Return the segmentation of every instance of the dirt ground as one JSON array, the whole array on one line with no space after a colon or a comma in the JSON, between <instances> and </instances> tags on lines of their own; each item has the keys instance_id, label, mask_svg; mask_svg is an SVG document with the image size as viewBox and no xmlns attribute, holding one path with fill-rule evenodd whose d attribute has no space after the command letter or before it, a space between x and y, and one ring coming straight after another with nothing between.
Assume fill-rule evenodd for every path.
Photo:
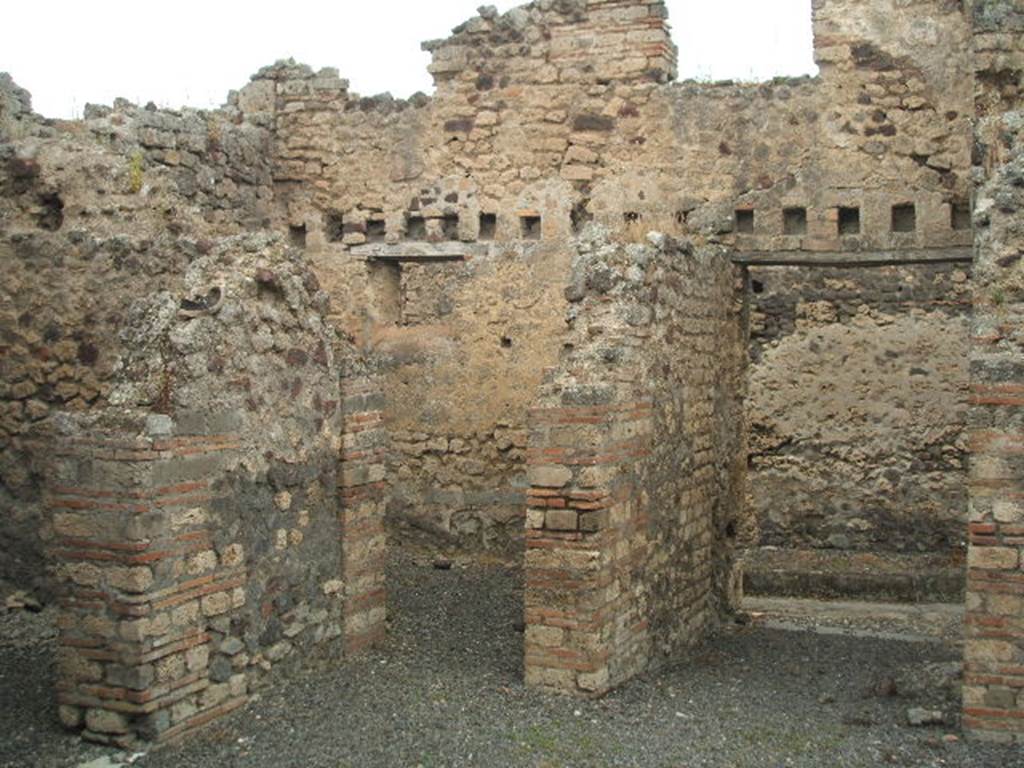
<instances>
[{"instance_id":1,"label":"dirt ground","mask_svg":"<svg viewBox=\"0 0 1024 768\"><path fill-rule=\"evenodd\" d=\"M507 567L456 567L446 571L397 557L391 568L392 616L388 645L381 651L283 682L259 695L249 707L182 743L134 756L86 745L59 730L52 701L52 629L50 612L12 611L0 616L0 766L54 768L134 766L145 768L180 768L220 766L339 768L462 766L716 768L779 768L783 766L947 766L959 768L1013 768L1024 765L1024 751L964 742L957 731L960 610L949 606L913 606L761 599L748 602L750 621L729 628L698 652L674 666L646 674L599 701L582 701L539 694L521 685L521 577ZM943 722L916 728L908 724L914 709L940 717Z\"/></svg>"}]
</instances>

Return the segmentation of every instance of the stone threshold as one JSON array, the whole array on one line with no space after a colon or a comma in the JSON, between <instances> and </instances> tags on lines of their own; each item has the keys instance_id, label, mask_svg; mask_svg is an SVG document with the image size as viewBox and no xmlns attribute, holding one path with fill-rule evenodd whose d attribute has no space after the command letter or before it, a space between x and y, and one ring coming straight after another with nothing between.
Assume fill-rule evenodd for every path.
<instances>
[{"instance_id":1,"label":"stone threshold","mask_svg":"<svg viewBox=\"0 0 1024 768\"><path fill-rule=\"evenodd\" d=\"M958 553L930 554L885 554L831 550L814 550L761 548L749 550L743 558L744 590L747 595L845 599L915 603L938 602L963 602L966 576L962 557Z\"/></svg>"}]
</instances>

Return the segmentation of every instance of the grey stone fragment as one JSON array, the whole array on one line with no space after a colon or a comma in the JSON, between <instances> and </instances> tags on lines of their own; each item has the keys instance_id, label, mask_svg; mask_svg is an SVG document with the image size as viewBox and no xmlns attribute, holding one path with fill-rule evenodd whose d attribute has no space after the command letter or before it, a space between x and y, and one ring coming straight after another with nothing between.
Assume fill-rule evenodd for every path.
<instances>
[{"instance_id":1,"label":"grey stone fragment","mask_svg":"<svg viewBox=\"0 0 1024 768\"><path fill-rule=\"evenodd\" d=\"M220 646L220 651L229 656L233 656L245 650L244 643L239 639L231 636L223 641Z\"/></svg>"},{"instance_id":2,"label":"grey stone fragment","mask_svg":"<svg viewBox=\"0 0 1024 768\"><path fill-rule=\"evenodd\" d=\"M146 431L149 436L156 437L168 436L172 434L174 425L173 419L169 416L162 414L149 414L146 418Z\"/></svg>"},{"instance_id":3,"label":"grey stone fragment","mask_svg":"<svg viewBox=\"0 0 1024 768\"><path fill-rule=\"evenodd\" d=\"M125 768L129 764L107 755L85 763L80 763L75 768Z\"/></svg>"},{"instance_id":4,"label":"grey stone fragment","mask_svg":"<svg viewBox=\"0 0 1024 768\"><path fill-rule=\"evenodd\" d=\"M220 683L227 682L233 674L233 667L230 659L226 656L220 655L213 659L210 665L209 671L211 680L216 683Z\"/></svg>"},{"instance_id":5,"label":"grey stone fragment","mask_svg":"<svg viewBox=\"0 0 1024 768\"><path fill-rule=\"evenodd\" d=\"M922 708L912 708L907 711L907 719L910 726L917 727L921 727L944 724L945 720L943 713L937 710L930 710Z\"/></svg>"},{"instance_id":6,"label":"grey stone fragment","mask_svg":"<svg viewBox=\"0 0 1024 768\"><path fill-rule=\"evenodd\" d=\"M528 479L532 486L550 488L561 488L568 484L572 478L572 472L568 467L553 465L551 466L535 466L528 469Z\"/></svg>"}]
</instances>

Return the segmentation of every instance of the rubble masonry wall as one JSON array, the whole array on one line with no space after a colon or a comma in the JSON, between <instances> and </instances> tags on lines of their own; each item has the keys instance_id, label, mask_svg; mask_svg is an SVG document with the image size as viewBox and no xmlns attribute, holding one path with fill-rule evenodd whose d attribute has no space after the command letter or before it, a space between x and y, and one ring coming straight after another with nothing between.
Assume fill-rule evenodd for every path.
<instances>
[{"instance_id":1,"label":"rubble masonry wall","mask_svg":"<svg viewBox=\"0 0 1024 768\"><path fill-rule=\"evenodd\" d=\"M608 241L596 228L581 235L568 294L570 335L558 365L547 373L538 407L531 416L526 569L526 682L563 691L599 694L700 641L738 601L739 590L732 557L744 469L743 434L734 428L740 417L743 368L736 277L725 250L660 239L653 245Z\"/></svg>"},{"instance_id":2,"label":"rubble masonry wall","mask_svg":"<svg viewBox=\"0 0 1024 768\"><path fill-rule=\"evenodd\" d=\"M184 294L156 293L135 302L125 334L128 349L105 408L84 416L64 415L53 420L57 435L40 436L52 456L45 498L53 533L48 552L60 603L59 697L64 725L83 728L86 738L120 745L173 739L244 704L273 670L291 669L376 643L383 631L382 506L373 502L373 486L383 478L383 462L374 433L381 418L363 372L348 370L343 404L333 331L322 321L325 298L300 260L263 235L226 239L187 269Z\"/></svg>"},{"instance_id":3,"label":"rubble masonry wall","mask_svg":"<svg viewBox=\"0 0 1024 768\"><path fill-rule=\"evenodd\" d=\"M384 379L397 438L390 453L391 528L406 541L447 548L516 552L518 519L510 503L522 500L524 415L561 333L558 291L540 293L537 283L564 280L569 239L589 220L638 238L652 229L678 236L715 237L744 253L835 253L841 261L874 254L969 248L973 96L970 16L961 4L937 0L864 4L835 0L814 3L815 54L820 75L758 84L671 82L675 66L663 3L632 0L537 2L502 15L485 9L443 41L428 42L437 93L404 101L353 95L339 75L285 62L261 71L234 101L248 122L274 126L275 227L301 238L325 288L335 297L361 296L362 302L335 301L331 316L348 333L378 347L395 362ZM864 548L899 530L892 550L939 552L962 559L961 541L949 533L966 512L943 492L963 477L966 369L945 363L931 373L931 383L953 403L938 435L929 420L893 401L875 425L851 414L848 433L818 441L773 412L771 399L752 401L751 422L770 425L772 443L801 446L807 461L753 457L754 486L768 489L744 526L753 540L789 546ZM898 367L884 356L893 292L905 287L950 354L965 341L967 270L934 280L929 270L897 272L850 266L841 280L857 289L839 289L799 277L771 281L809 306L845 302L843 290L854 290L879 329L857 328L867 348L880 349L878 373L903 392L923 351L901 350ZM501 286L502 320L480 311L479 296L495 294L489 271L464 264L403 264L400 270L371 269L353 251L372 243L397 247L423 242L480 246L498 260L534 235L553 246L529 265L546 267L528 286L513 279ZM862 483L828 483L829 504L810 510L804 501L773 489L823 486L819 468L837 451L845 456L842 473L881 478L928 454L914 476L928 476L927 489L910 509L885 488L869 495ZM825 371L824 360L784 321L774 338L754 338L752 374L770 382L786 375L794 346L805 350L803 361ZM863 445L891 443L890 419L907 425L898 461L882 461L877 451L862 457ZM808 375L792 390L796 399L816 403L822 381ZM494 375L474 360L499 362L497 378L524 383L510 391L493 388ZM894 208L913 208L913 222L894 226ZM822 333L846 331L822 316ZM878 516L873 531L848 526ZM778 341L780 354L762 355L764 344ZM774 311L754 296L754 313ZM531 217L539 229L524 234Z\"/></svg>"},{"instance_id":4,"label":"rubble masonry wall","mask_svg":"<svg viewBox=\"0 0 1024 768\"><path fill-rule=\"evenodd\" d=\"M973 5L977 77L976 170L979 183L974 221L976 237L974 312L970 354L971 378L970 441L971 445L970 504L964 700L964 726L976 739L1024 743L1024 534L1024 512L1021 491L1024 468L1020 452L1021 400L1020 320L1024 285L1021 279L1021 257L1024 252L1024 114L1021 102L1024 80L1024 7L1006 0L979 0Z\"/></svg>"}]
</instances>

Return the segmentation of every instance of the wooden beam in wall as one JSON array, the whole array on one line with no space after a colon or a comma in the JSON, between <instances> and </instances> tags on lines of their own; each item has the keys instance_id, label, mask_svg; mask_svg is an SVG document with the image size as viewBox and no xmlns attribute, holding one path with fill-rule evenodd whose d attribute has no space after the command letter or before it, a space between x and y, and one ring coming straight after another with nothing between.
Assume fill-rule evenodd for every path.
<instances>
[{"instance_id":1,"label":"wooden beam in wall","mask_svg":"<svg viewBox=\"0 0 1024 768\"><path fill-rule=\"evenodd\" d=\"M444 261L465 261L480 256L486 255L488 246L484 244L453 242L432 243L415 241L396 244L375 243L357 246L350 249L353 255L367 260L419 262Z\"/></svg>"},{"instance_id":2,"label":"wooden beam in wall","mask_svg":"<svg viewBox=\"0 0 1024 768\"><path fill-rule=\"evenodd\" d=\"M749 266L842 267L861 267L959 263L970 264L974 259L974 252L972 247L951 247L947 248L932 248L854 252L850 251L815 252L809 251L739 252L733 254L731 258L734 264Z\"/></svg>"}]
</instances>

